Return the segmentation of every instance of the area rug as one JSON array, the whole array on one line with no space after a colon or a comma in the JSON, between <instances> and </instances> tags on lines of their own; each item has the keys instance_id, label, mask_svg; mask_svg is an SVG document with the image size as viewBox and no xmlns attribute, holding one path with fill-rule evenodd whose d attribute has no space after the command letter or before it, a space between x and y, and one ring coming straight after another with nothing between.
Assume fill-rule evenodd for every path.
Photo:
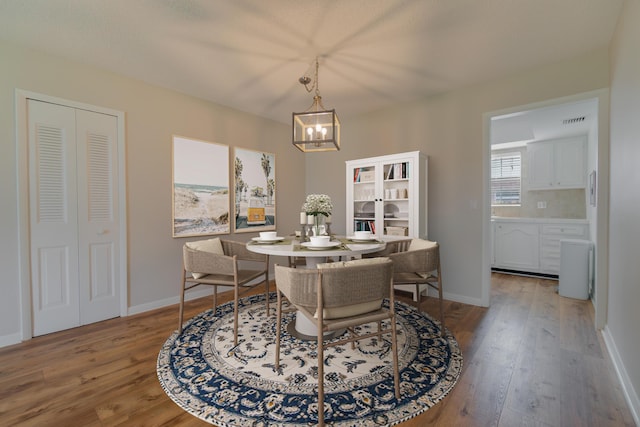
<instances>
[{"instance_id":1,"label":"area rug","mask_svg":"<svg viewBox=\"0 0 640 427\"><path fill-rule=\"evenodd\" d=\"M233 343L233 303L228 303L202 313L187 322L182 333L174 332L163 345L157 360L157 374L164 391L179 406L196 417L220 427L257 426L274 426L293 427L317 424L317 355L315 342L297 338L287 332L287 325L294 319L295 313L283 316L280 371L276 371L274 360L276 326L273 301L271 305L271 314L267 317L264 294L241 299L239 306L239 337L237 347ZM396 302L401 399L397 400L394 395L390 342L387 335L383 340L373 338L357 342L354 350L350 344L332 347L325 351L325 421L327 425L345 427L393 426L424 412L443 398L454 387L462 368L462 357L456 340L447 329L445 338L441 338L438 323L427 315L404 303ZM363 328L377 328L375 322Z\"/></svg>"}]
</instances>

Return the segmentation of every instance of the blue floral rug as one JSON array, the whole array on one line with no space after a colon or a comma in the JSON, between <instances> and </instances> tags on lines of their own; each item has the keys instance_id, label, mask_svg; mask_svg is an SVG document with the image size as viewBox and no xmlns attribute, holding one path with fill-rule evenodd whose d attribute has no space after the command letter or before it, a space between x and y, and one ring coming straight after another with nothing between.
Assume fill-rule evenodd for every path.
<instances>
[{"instance_id":1,"label":"blue floral rug","mask_svg":"<svg viewBox=\"0 0 640 427\"><path fill-rule=\"evenodd\" d=\"M281 369L276 372L274 360L276 324L274 311L267 317L263 294L241 299L238 346L233 346L233 303L220 305L215 313L209 309L185 323L182 333L174 332L164 344L158 356L157 367L158 378L167 395L184 410L205 421L220 427L257 426L309 426L317 423L317 354L315 341L304 341L287 333L287 324L295 318L293 312L282 320ZM325 351L325 421L327 425L346 427L393 426L427 410L443 398L454 386L462 370L462 357L456 340L447 329L445 338L441 338L437 322L407 304L396 302L401 399L397 400L394 395L390 342L387 335L381 342L377 339L361 340L353 350L350 344L332 347ZM363 328L376 328L375 322Z\"/></svg>"}]
</instances>

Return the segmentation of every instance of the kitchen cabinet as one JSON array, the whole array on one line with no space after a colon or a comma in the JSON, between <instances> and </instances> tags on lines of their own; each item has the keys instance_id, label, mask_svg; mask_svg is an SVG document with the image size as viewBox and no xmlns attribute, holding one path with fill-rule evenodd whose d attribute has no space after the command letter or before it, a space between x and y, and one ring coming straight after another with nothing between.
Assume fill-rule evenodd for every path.
<instances>
[{"instance_id":1,"label":"kitchen cabinet","mask_svg":"<svg viewBox=\"0 0 640 427\"><path fill-rule=\"evenodd\" d=\"M527 144L528 170L528 188L532 190L585 188L586 184L586 139L581 136L545 141L535 142Z\"/></svg>"},{"instance_id":2,"label":"kitchen cabinet","mask_svg":"<svg viewBox=\"0 0 640 427\"><path fill-rule=\"evenodd\" d=\"M346 227L347 235L352 235L354 231L369 230L378 235L405 235L411 237L427 237L427 156L419 151L346 161Z\"/></svg>"},{"instance_id":3,"label":"kitchen cabinet","mask_svg":"<svg viewBox=\"0 0 640 427\"><path fill-rule=\"evenodd\" d=\"M565 239L588 239L589 229L588 223L584 220L556 219L506 218L497 218L492 220L492 233L493 237L492 254L492 267L516 271L558 275L560 268L560 240Z\"/></svg>"},{"instance_id":4,"label":"kitchen cabinet","mask_svg":"<svg viewBox=\"0 0 640 427\"><path fill-rule=\"evenodd\" d=\"M539 271L542 273L558 275L560 268L560 239L588 239L588 226L584 224L550 223L540 225L540 266Z\"/></svg>"},{"instance_id":5,"label":"kitchen cabinet","mask_svg":"<svg viewBox=\"0 0 640 427\"><path fill-rule=\"evenodd\" d=\"M494 258L494 267L522 271L537 271L539 267L539 235L538 224L518 222L506 222L496 221L494 225Z\"/></svg>"}]
</instances>

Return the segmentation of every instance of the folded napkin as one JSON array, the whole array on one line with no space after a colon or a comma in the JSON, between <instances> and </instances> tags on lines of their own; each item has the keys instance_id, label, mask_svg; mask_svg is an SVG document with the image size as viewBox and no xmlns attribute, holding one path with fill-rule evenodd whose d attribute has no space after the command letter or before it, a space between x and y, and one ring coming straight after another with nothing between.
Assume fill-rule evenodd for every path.
<instances>
[{"instance_id":1,"label":"folded napkin","mask_svg":"<svg viewBox=\"0 0 640 427\"><path fill-rule=\"evenodd\" d=\"M317 252L321 251L322 250L316 249L310 249L301 245L294 245L294 251ZM340 250L351 250L343 244L340 245L331 247L323 248L322 251Z\"/></svg>"},{"instance_id":2,"label":"folded napkin","mask_svg":"<svg viewBox=\"0 0 640 427\"><path fill-rule=\"evenodd\" d=\"M267 245L287 245L291 244L291 239L285 239L281 240L272 242L262 241L255 241L253 240L247 243L249 245L260 245L258 246Z\"/></svg>"},{"instance_id":3,"label":"folded napkin","mask_svg":"<svg viewBox=\"0 0 640 427\"><path fill-rule=\"evenodd\" d=\"M376 244L383 243L382 241L377 239L367 240L352 240L348 238L340 238L339 240L344 244Z\"/></svg>"}]
</instances>

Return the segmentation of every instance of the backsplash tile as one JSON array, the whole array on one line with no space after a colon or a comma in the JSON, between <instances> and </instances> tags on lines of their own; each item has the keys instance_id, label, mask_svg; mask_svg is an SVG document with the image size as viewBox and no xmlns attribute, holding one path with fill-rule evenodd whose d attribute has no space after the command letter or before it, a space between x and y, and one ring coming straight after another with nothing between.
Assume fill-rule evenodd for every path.
<instances>
[{"instance_id":1,"label":"backsplash tile","mask_svg":"<svg viewBox=\"0 0 640 427\"><path fill-rule=\"evenodd\" d=\"M544 218L586 219L586 197L584 189L568 189L566 190L549 190L527 191L523 192L522 197L522 204L519 206L492 206L492 216L511 217ZM546 202L546 208L538 208L538 202Z\"/></svg>"}]
</instances>

